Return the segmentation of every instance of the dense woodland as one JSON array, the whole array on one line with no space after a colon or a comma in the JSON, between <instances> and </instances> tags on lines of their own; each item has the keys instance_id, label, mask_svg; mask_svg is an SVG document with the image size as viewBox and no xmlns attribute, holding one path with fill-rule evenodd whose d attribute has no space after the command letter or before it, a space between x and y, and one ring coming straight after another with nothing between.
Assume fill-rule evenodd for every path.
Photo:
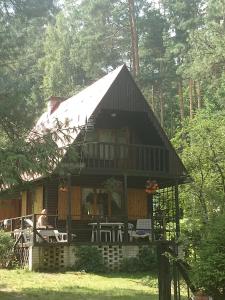
<instances>
[{"instance_id":1,"label":"dense woodland","mask_svg":"<svg viewBox=\"0 0 225 300\"><path fill-rule=\"evenodd\" d=\"M48 143L31 142L23 138L45 107L47 98L51 95L69 97L123 63L127 64L158 119L177 149L193 181L189 184L181 188L181 205L184 211L182 222L182 238L188 261L194 268L194 278L197 285L206 289L218 299L224 299L225 285L225 147L225 0L219 0L93 0L38 0L0 0L0 172L1 185L21 182L20 171L47 172L45 160L51 150L54 155L57 150ZM44 164L34 164L37 159Z\"/></svg>"}]
</instances>

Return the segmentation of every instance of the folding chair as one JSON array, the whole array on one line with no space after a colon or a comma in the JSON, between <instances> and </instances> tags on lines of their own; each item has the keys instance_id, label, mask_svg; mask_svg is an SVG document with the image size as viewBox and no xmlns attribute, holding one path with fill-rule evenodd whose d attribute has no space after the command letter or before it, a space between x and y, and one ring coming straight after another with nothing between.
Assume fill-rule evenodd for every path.
<instances>
[{"instance_id":1,"label":"folding chair","mask_svg":"<svg viewBox=\"0 0 225 300\"><path fill-rule=\"evenodd\" d=\"M130 241L134 240L132 239L134 238L138 239L139 238L146 238L148 237L150 241L152 238L152 228L151 219L137 219L136 228L136 230L130 232Z\"/></svg>"}]
</instances>

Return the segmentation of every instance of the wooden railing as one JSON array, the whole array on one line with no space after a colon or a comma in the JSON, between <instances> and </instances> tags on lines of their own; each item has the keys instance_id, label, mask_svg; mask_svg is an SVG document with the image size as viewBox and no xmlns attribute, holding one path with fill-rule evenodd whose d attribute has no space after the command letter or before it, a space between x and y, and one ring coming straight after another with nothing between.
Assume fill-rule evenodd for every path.
<instances>
[{"instance_id":1,"label":"wooden railing","mask_svg":"<svg viewBox=\"0 0 225 300\"><path fill-rule=\"evenodd\" d=\"M84 143L77 146L79 150L81 160L84 168L99 169L117 169L126 170L147 171L169 173L169 151L163 147L155 146L140 145L128 144L118 144L98 142L93 142L91 143Z\"/></svg>"},{"instance_id":2,"label":"wooden railing","mask_svg":"<svg viewBox=\"0 0 225 300\"><path fill-rule=\"evenodd\" d=\"M67 240L59 240L58 242L63 242L76 244L111 243L136 243L136 239L131 240L131 230L135 231L136 221L138 221L133 219L129 221L127 217L121 215L116 218L111 218L99 216L93 216L89 219L82 219L81 216L68 216L67 220L62 221L58 220L58 215L48 215L49 225L45 228L36 228L36 221L40 215L35 214L27 216L22 216L17 218L9 219L8 227L3 229L11 233L15 240L14 249L18 244L26 246L51 243L57 243L57 240L55 234L58 233L65 236ZM153 226L157 220L152 220L151 241L164 240L170 240L172 230L168 235L166 222L165 227L159 228ZM111 231L110 239L106 239L105 230ZM74 217L75 217L80 220L70 221ZM144 239L144 243L149 242L149 239ZM46 236L49 232L49 239L46 239ZM29 219L32 223L28 222Z\"/></svg>"}]
</instances>

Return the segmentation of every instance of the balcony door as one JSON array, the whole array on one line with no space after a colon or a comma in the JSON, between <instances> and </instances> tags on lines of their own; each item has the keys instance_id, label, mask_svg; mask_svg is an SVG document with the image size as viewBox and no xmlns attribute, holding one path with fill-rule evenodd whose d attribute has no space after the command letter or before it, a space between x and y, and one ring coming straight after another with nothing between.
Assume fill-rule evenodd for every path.
<instances>
[{"instance_id":1,"label":"balcony door","mask_svg":"<svg viewBox=\"0 0 225 300\"><path fill-rule=\"evenodd\" d=\"M128 147L127 146L129 142L129 131L127 127L123 127L125 128L113 129L99 129L98 132L98 141L103 144L100 144L100 159L108 160L112 160L116 158L118 159L122 159L127 158L128 151Z\"/></svg>"},{"instance_id":2,"label":"balcony door","mask_svg":"<svg viewBox=\"0 0 225 300\"><path fill-rule=\"evenodd\" d=\"M99 158L102 160L113 160L115 157L115 147L111 144L115 144L115 134L114 130L110 129L102 129L98 130L98 142L100 142L99 154L100 156Z\"/></svg>"}]
</instances>

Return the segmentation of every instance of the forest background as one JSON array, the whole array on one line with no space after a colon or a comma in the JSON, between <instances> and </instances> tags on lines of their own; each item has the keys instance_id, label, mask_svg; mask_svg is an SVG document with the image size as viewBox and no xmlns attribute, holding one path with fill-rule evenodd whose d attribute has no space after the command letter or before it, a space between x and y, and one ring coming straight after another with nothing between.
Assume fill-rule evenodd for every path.
<instances>
[{"instance_id":1,"label":"forest background","mask_svg":"<svg viewBox=\"0 0 225 300\"><path fill-rule=\"evenodd\" d=\"M34 172L46 171L45 159L50 149L43 143L26 141L25 137L37 118L46 106L46 99L51 95L61 96L67 98L123 63L127 64L140 88L181 157L193 181L181 188L181 206L184 212L182 223L182 237L187 260L195 269L195 280L197 284L219 295L225 293L225 251L216 252L216 262L212 263L213 259L207 263L207 259L215 254L211 239L225 249L225 243L220 234L225 228L225 51L225 0L160 0L156 1L144 0L59 0L0 0L0 153L1 185L11 185L22 182L20 174L28 170ZM37 166L36 159L44 163ZM201 253L208 249L207 255Z\"/></svg>"}]
</instances>

